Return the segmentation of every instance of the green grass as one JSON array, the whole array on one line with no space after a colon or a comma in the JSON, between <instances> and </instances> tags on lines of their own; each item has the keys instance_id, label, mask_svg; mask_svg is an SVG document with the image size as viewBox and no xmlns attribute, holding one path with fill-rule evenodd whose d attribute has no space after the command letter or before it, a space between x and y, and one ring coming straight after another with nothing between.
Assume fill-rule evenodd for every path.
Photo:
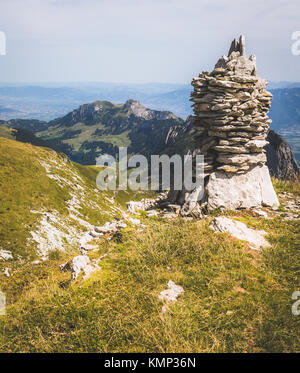
<instances>
[{"instance_id":1,"label":"green grass","mask_svg":"<svg viewBox=\"0 0 300 373\"><path fill-rule=\"evenodd\" d=\"M35 257L36 248L33 243L26 245L31 230L38 226L38 215L30 213L31 209L42 211L57 211L68 227L66 202L74 192L69 184L59 185L54 179L50 179L40 161L58 162L55 172L60 178L71 181L73 176L81 177L75 181L85 189L84 199L80 200L82 217L93 224L100 224L121 215L111 207L125 208L125 201L147 197L148 193L134 192L95 192L95 181L98 170L96 166L84 166L71 162L64 162L54 151L0 138L0 202L0 247L13 251L14 257L21 256L17 262L0 262L0 288L7 298L7 316L0 316L0 352L300 352L300 318L291 314L292 293L300 288L300 232L299 221L287 221L279 217L272 219L256 218L248 211L226 212L252 227L266 230L271 247L260 252L250 250L245 242L239 241L226 234L217 234L209 229L210 219L221 212L215 211L210 218L199 221L167 220L155 217L149 219L144 212L139 217L147 227L139 233L131 224L109 242L105 237L94 241L100 249L88 255L97 258L105 253L110 253L100 263L101 269L84 282L81 278L70 283L70 272L60 272L59 265L79 254L78 247L70 247L64 252L52 251L47 261L34 265L29 262ZM164 315L161 311L163 304L158 298L159 293L166 288L169 279L182 286L185 291ZM299 184L273 180L277 192L287 191L299 196ZM1 272L4 267L13 268L13 275L7 279ZM114 198L114 205L104 197ZM90 206L91 200L97 208Z\"/></svg>"},{"instance_id":2,"label":"green grass","mask_svg":"<svg viewBox=\"0 0 300 373\"><path fill-rule=\"evenodd\" d=\"M36 281L28 280L27 288L23 286L17 297L11 295L17 285L6 285L5 290L9 304L7 316L1 319L0 350L12 352L194 352L299 352L299 336L300 318L291 314L291 295L300 285L299 227L297 223L284 222L280 219L266 220L245 216L245 220L250 226L267 229L272 247L260 253L248 249L247 245L225 234L217 235L209 229L207 221L187 222L180 220L168 222L155 218L142 218L148 227L144 232L138 233L130 227L124 231L121 243L112 242L101 245L101 251L112 251L111 255L101 262L101 270L93 275L89 280L62 287L61 283L68 283L70 274L59 272L58 265L62 260L53 259L49 264L43 264L32 273L31 267L21 268L16 276L23 283L29 270L32 279L38 277ZM164 316L161 312L162 303L158 299L159 292L167 287L167 283L170 279L183 286L185 292Z\"/></svg>"},{"instance_id":3,"label":"green grass","mask_svg":"<svg viewBox=\"0 0 300 373\"><path fill-rule=\"evenodd\" d=\"M0 138L0 240L2 248L13 252L14 254L24 256L33 255L34 251L32 247L26 247L26 241L30 236L30 229L33 229L38 218L38 214L32 214L30 210L41 210L50 211L54 208L63 214L67 213L65 203L69 196L67 188L58 188L55 181L48 178L43 168L38 161L39 157L47 159L50 155L50 150L36 147L7 139Z\"/></svg>"},{"instance_id":4,"label":"green grass","mask_svg":"<svg viewBox=\"0 0 300 373\"><path fill-rule=\"evenodd\" d=\"M13 132L12 129L8 128L9 127L0 126L0 137L2 137L10 139L14 139L14 137L12 133Z\"/></svg>"},{"instance_id":5,"label":"green grass","mask_svg":"<svg viewBox=\"0 0 300 373\"><path fill-rule=\"evenodd\" d=\"M119 196L113 191L97 191L96 184L97 168L84 166L71 162L65 162L61 159L59 154L50 149L37 147L8 139L0 138L0 248L11 251L14 256L30 259L35 259L36 246L33 241L28 241L31 237L30 231L34 231L38 225L41 215L31 211L55 213L56 211L62 219L68 218L69 214L66 203L75 194L80 202L80 217L95 225L100 225L105 222L121 215L121 211L113 209L116 207L125 209L125 202L132 199L136 196L145 194L121 192ZM56 176L60 177L63 182L59 183L54 179L48 177L44 166L39 162L43 162L50 165L53 172ZM83 195L71 187L77 184L84 190ZM116 196L115 204L106 199ZM79 225L73 220L72 225ZM4 264L0 261L0 269ZM77 177L77 181L72 178Z\"/></svg>"},{"instance_id":6,"label":"green grass","mask_svg":"<svg viewBox=\"0 0 300 373\"><path fill-rule=\"evenodd\" d=\"M272 182L276 193L280 193L285 192L291 193L297 196L300 196L300 182L296 182L281 180L272 178Z\"/></svg>"}]
</instances>

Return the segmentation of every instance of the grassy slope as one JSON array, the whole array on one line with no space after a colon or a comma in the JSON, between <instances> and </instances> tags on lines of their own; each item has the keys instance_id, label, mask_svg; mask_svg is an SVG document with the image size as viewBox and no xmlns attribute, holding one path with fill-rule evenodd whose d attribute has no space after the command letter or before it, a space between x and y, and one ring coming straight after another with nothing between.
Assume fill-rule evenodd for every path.
<instances>
[{"instance_id":1,"label":"grassy slope","mask_svg":"<svg viewBox=\"0 0 300 373\"><path fill-rule=\"evenodd\" d=\"M14 137L12 133L12 130L9 128L4 126L0 126L0 137L2 137L10 139L14 139Z\"/></svg>"},{"instance_id":2,"label":"grassy slope","mask_svg":"<svg viewBox=\"0 0 300 373\"><path fill-rule=\"evenodd\" d=\"M225 234L217 235L208 228L209 221L185 221L181 219L169 221L141 216L146 227L142 233L131 227L125 229L122 234L111 241L99 240L99 255L111 252L100 264L101 270L93 274L90 279L69 284L70 273L59 271L59 264L67 259L67 254L56 253L48 261L35 266L28 264L18 268L12 278L3 280L0 289L6 293L8 305L7 316L0 318L0 351L29 352L274 352L299 352L299 338L300 317L291 315L291 294L300 287L299 223L295 221L285 221L279 218L267 220L253 217L246 213L240 213L238 218L253 227L266 229L272 247L260 253L249 249L245 243L236 240ZM170 279L183 286L186 291L165 315L161 314L162 303L158 299L159 292L164 289ZM278 182L275 188L299 194L299 184ZM83 172L93 172L85 167Z\"/></svg>"},{"instance_id":3,"label":"grassy slope","mask_svg":"<svg viewBox=\"0 0 300 373\"><path fill-rule=\"evenodd\" d=\"M8 139L15 140L25 143L28 143L37 146L45 147L49 148L49 147L55 150L60 150L54 146L51 146L51 144L42 139L37 137L31 132L25 129L21 128L6 127L5 125L0 125L0 137L3 137Z\"/></svg>"},{"instance_id":4,"label":"grassy slope","mask_svg":"<svg viewBox=\"0 0 300 373\"><path fill-rule=\"evenodd\" d=\"M65 162L62 158L67 158L50 149L37 147L0 137L0 247L24 258L34 259L36 255L36 245L32 240L28 241L31 237L30 231L37 228L41 215L32 211L43 213L57 213L62 221L65 221L65 229L68 229L68 224L75 227L80 232L84 227L78 227L78 222L70 218L67 203L73 195L77 196L80 204L80 217L94 225L99 225L115 217L120 217L120 212L113 207L125 208L125 201L133 196L123 192L116 196L116 201L115 205L107 199L114 196L114 192L97 192L95 180L98 171L96 167L86 167L69 161ZM48 177L44 164L49 165L51 171L50 175L57 175L61 181ZM76 185L84 191L76 190ZM4 264L0 262L0 268Z\"/></svg>"}]
</instances>

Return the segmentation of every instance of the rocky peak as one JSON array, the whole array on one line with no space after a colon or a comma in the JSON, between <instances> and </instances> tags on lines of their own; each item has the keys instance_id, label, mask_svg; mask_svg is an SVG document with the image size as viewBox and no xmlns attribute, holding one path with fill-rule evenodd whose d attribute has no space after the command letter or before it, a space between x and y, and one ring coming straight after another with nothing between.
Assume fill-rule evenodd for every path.
<instances>
[{"instance_id":1,"label":"rocky peak","mask_svg":"<svg viewBox=\"0 0 300 373\"><path fill-rule=\"evenodd\" d=\"M91 115L95 113L104 111L106 109L112 108L113 106L113 104L107 101L96 101L91 103L82 105L77 109L73 110L73 115L79 115L82 117L89 115Z\"/></svg>"},{"instance_id":2,"label":"rocky peak","mask_svg":"<svg viewBox=\"0 0 300 373\"><path fill-rule=\"evenodd\" d=\"M149 109L148 109L144 106L138 101L131 99L130 99L126 101L124 105L124 108L128 109L128 111L138 117L140 117L146 119L151 119L153 116L153 111Z\"/></svg>"},{"instance_id":3,"label":"rocky peak","mask_svg":"<svg viewBox=\"0 0 300 373\"><path fill-rule=\"evenodd\" d=\"M96 120L98 120L101 115L106 111L112 109L114 105L110 102L106 101L95 101L95 102L84 104L73 110L62 118L58 118L48 122L48 127L54 126L58 124L60 126L65 126L69 127L79 122L87 124L91 123Z\"/></svg>"},{"instance_id":4,"label":"rocky peak","mask_svg":"<svg viewBox=\"0 0 300 373\"><path fill-rule=\"evenodd\" d=\"M149 120L153 119L158 120L162 120L173 119L178 120L179 118L174 114L168 111L160 111L154 110L147 108L138 101L132 99L128 99L124 105L124 108L129 112L127 113L132 114L138 117Z\"/></svg>"}]
</instances>

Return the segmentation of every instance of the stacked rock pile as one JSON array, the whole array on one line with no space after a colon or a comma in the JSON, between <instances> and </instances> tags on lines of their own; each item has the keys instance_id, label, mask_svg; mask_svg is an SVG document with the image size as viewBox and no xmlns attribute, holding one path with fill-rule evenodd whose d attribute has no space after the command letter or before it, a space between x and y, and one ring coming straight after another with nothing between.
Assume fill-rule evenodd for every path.
<instances>
[{"instance_id":1,"label":"stacked rock pile","mask_svg":"<svg viewBox=\"0 0 300 373\"><path fill-rule=\"evenodd\" d=\"M271 104L272 94L266 91L267 82L256 75L256 58L252 54L248 59L245 54L245 43L243 35L237 42L236 38L231 45L228 55L220 58L212 72L204 72L192 80L194 90L191 95L191 101L193 101L194 117L194 123L196 147L200 149L205 161L204 168L205 174L209 174L213 171L220 170L231 173L242 173L257 165L263 165L266 161L264 148L267 143L266 138L271 121L267 115Z\"/></svg>"},{"instance_id":2,"label":"stacked rock pile","mask_svg":"<svg viewBox=\"0 0 300 373\"><path fill-rule=\"evenodd\" d=\"M203 211L220 208L225 209L257 208L262 206L279 207L279 202L273 187L268 169L265 164L266 158L264 147L268 144L266 138L271 120L267 116L271 104L272 96L266 89L267 82L257 76L256 59L252 54L248 59L245 53L245 41L242 35L239 40L233 40L228 55L220 58L212 72L203 72L191 82L194 88L191 97L193 104L194 114L192 118L195 147L194 156L194 178L196 178L195 166L197 161L197 154L204 154L204 183L190 191L183 189L181 191L171 190L168 197L170 202L181 206L180 215L201 217Z\"/></svg>"}]
</instances>

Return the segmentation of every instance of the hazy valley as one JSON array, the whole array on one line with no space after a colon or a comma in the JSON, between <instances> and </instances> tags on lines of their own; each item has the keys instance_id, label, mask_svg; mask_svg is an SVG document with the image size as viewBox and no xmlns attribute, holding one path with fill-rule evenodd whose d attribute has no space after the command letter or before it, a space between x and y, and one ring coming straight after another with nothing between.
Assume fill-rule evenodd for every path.
<instances>
[{"instance_id":1,"label":"hazy valley","mask_svg":"<svg viewBox=\"0 0 300 373\"><path fill-rule=\"evenodd\" d=\"M184 120L193 112L189 100L191 89L189 85L155 83L149 84L85 83L72 85L18 86L0 86L0 120L8 120L17 118L24 119L34 119L42 121L52 121L58 117L62 117L83 104L100 100L120 104L130 99L136 100L150 109L162 111L169 111ZM300 108L300 83L282 82L269 82L269 88L273 95L273 102L269 115L272 120L271 128L286 138L292 148L299 165L300 162ZM35 132L36 128L23 126L27 129Z\"/></svg>"}]
</instances>

